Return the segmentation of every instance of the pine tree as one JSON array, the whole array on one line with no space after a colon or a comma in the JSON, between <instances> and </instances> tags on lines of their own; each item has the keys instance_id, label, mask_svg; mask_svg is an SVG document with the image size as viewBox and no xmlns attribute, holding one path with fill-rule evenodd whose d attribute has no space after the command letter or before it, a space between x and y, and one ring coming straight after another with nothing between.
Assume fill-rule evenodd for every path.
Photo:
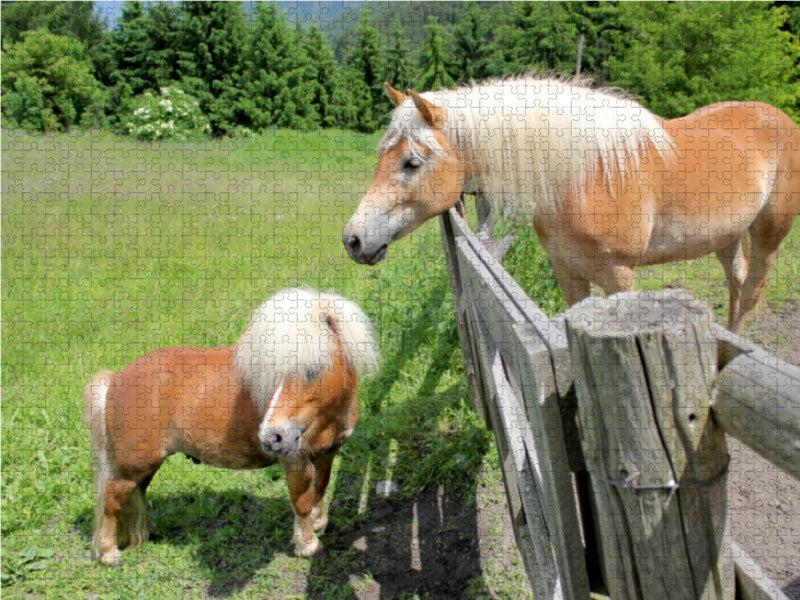
<instances>
[{"instance_id":1,"label":"pine tree","mask_svg":"<svg viewBox=\"0 0 800 600\"><path fill-rule=\"evenodd\" d=\"M425 28L429 35L424 47L424 54L422 63L423 72L420 78L420 88L426 90L455 87L455 82L448 70L447 59L444 48L445 46L444 33L435 16L430 16Z\"/></svg>"},{"instance_id":2,"label":"pine tree","mask_svg":"<svg viewBox=\"0 0 800 600\"><path fill-rule=\"evenodd\" d=\"M329 46L324 34L316 23L312 23L304 39L304 45L307 71L306 77L311 88L310 101L316 108L318 119L314 126L335 127L340 124L339 108L334 103L337 96L337 89L340 84L339 70L332 51Z\"/></svg>"},{"instance_id":3,"label":"pine tree","mask_svg":"<svg viewBox=\"0 0 800 600\"><path fill-rule=\"evenodd\" d=\"M800 115L800 71L800 47L792 34L782 29L788 18L785 8L757 2L672 4L653 3L620 4L627 22L631 24L632 34L614 49L605 66L614 83L639 95L650 109L662 116L671 117L687 114L701 106L724 100L760 100L780 107L796 118Z\"/></svg>"},{"instance_id":4,"label":"pine tree","mask_svg":"<svg viewBox=\"0 0 800 600\"><path fill-rule=\"evenodd\" d=\"M117 29L113 32L111 45L116 67L111 76L111 100L112 112L117 113L126 100L147 90L154 88L154 82L144 65L146 58L152 49L147 29L146 16L144 4L138 1L126 2L119 19Z\"/></svg>"},{"instance_id":5,"label":"pine tree","mask_svg":"<svg viewBox=\"0 0 800 600\"><path fill-rule=\"evenodd\" d=\"M208 116L214 135L224 134L236 126L235 111L241 92L240 86L241 62L244 49L245 27L240 2L186 1L180 3L180 45L178 62L182 89L198 98L202 110Z\"/></svg>"},{"instance_id":6,"label":"pine tree","mask_svg":"<svg viewBox=\"0 0 800 600\"><path fill-rule=\"evenodd\" d=\"M287 120L286 109L286 98L279 98L287 85L286 77L295 67L298 61L296 54L297 50L294 34L274 4L259 3L255 10L255 21L248 37L244 57L242 84L244 92L238 103L240 114L240 122L256 130L261 130Z\"/></svg>"},{"instance_id":7,"label":"pine tree","mask_svg":"<svg viewBox=\"0 0 800 600\"><path fill-rule=\"evenodd\" d=\"M362 10L362 22L356 32L356 44L351 48L346 61L347 71L346 78L352 104L356 113L355 129L370 132L381 126L389 112L389 105L386 101L383 84L385 80L381 57L381 42L378 30L371 25L368 10Z\"/></svg>"},{"instance_id":8,"label":"pine tree","mask_svg":"<svg viewBox=\"0 0 800 600\"><path fill-rule=\"evenodd\" d=\"M401 25L399 19L395 18L390 35L390 45L386 53L386 59L385 80L395 87L401 89L405 89L412 85L413 68L410 57L409 44L406 31Z\"/></svg>"},{"instance_id":9,"label":"pine tree","mask_svg":"<svg viewBox=\"0 0 800 600\"><path fill-rule=\"evenodd\" d=\"M455 27L454 34L453 54L454 58L453 67L453 75L459 82L480 81L493 74L490 65L491 50L490 39L489 17L487 11L471 3L462 13L459 22Z\"/></svg>"},{"instance_id":10,"label":"pine tree","mask_svg":"<svg viewBox=\"0 0 800 600\"><path fill-rule=\"evenodd\" d=\"M514 2L509 23L498 28L497 43L502 53L503 68L504 72L521 72L528 71L545 72L554 71L561 74L570 75L574 72L577 43L579 36L578 29L562 2Z\"/></svg>"}]
</instances>

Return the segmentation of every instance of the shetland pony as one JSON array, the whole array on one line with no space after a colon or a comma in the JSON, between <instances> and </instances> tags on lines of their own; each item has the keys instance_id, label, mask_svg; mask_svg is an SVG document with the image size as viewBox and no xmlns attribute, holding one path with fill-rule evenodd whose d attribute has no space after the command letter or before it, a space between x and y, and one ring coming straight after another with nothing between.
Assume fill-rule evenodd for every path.
<instances>
[{"instance_id":1,"label":"shetland pony","mask_svg":"<svg viewBox=\"0 0 800 600\"><path fill-rule=\"evenodd\" d=\"M222 348L172 347L151 351L116 373L101 370L84 389L85 404L84 419L91 430L96 498L93 553L104 565L121 563L120 548L139 546L148 539L151 526L146 514L145 491L166 457L180 452L195 460L213 466L234 469L262 468L280 462L285 470L294 514L294 552L306 558L322 549L315 532L323 531L328 521L323 498L336 451L352 433L358 418L357 388L359 377L375 370L379 356L370 322L358 306L336 295L289 288L268 299L253 313L249 326L235 346Z\"/></svg>"},{"instance_id":2,"label":"shetland pony","mask_svg":"<svg viewBox=\"0 0 800 600\"><path fill-rule=\"evenodd\" d=\"M593 282L609 294L634 289L636 266L694 259L715 251L729 283L729 328L741 334L746 317L756 304L777 251L800 209L800 128L778 108L755 102L726 102L704 107L687 116L670 120L660 119L635 102L615 93L578 86L570 82L526 77L431 93L401 92L386 84L388 96L396 107L379 148L380 155L374 179L343 233L343 242L353 261L373 265L384 258L389 244L455 204L463 190L522 205L529 214L569 305L588 296Z\"/></svg>"}]
</instances>

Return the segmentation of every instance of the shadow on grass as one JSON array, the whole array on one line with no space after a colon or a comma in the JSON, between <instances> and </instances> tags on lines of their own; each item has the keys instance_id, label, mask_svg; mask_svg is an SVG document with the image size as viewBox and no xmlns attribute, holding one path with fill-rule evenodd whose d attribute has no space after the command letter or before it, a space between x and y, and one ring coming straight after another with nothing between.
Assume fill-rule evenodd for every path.
<instances>
[{"instance_id":1,"label":"shadow on grass","mask_svg":"<svg viewBox=\"0 0 800 600\"><path fill-rule=\"evenodd\" d=\"M182 494L162 494L153 489L147 496L151 508L148 512L156 527L145 547L154 546L153 552L158 553L158 546L191 547L202 578L208 581L207 596L213 598L228 597L247 587L257 572L264 569L276 556L292 556L292 531L294 518L287 494L281 494L276 497L265 497L235 490L216 490L207 487ZM90 542L93 514L88 509L76 519L76 525ZM277 465L262 471L268 478L283 479L283 470ZM123 549L123 565L133 564L136 558L132 552Z\"/></svg>"}]
</instances>

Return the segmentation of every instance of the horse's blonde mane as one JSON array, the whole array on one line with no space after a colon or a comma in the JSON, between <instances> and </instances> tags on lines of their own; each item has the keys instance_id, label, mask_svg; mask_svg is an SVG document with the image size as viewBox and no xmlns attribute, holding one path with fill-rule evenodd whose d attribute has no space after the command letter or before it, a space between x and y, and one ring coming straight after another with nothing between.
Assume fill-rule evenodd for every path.
<instances>
[{"instance_id":1,"label":"horse's blonde mane","mask_svg":"<svg viewBox=\"0 0 800 600\"><path fill-rule=\"evenodd\" d=\"M576 191L584 184L587 171L595 169L599 159L608 183L612 185L619 175L637 174L642 158L653 150L667 162L673 162L673 143L660 124L660 119L634 101L617 92L580 86L564 80L529 77L497 80L457 89L422 93L424 98L447 110L447 125L443 130L449 144L459 150L461 160L479 167L477 187L484 192L525 206L527 210L550 210L561 202L569 190ZM410 98L394 110L388 130L380 147L382 151L404 136L431 149L440 156L446 154Z\"/></svg>"},{"instance_id":2,"label":"horse's blonde mane","mask_svg":"<svg viewBox=\"0 0 800 600\"><path fill-rule=\"evenodd\" d=\"M348 362L353 366L360 377L376 370L379 362L379 353L370 321L356 304L332 293L323 293L305 289L291 288L279 292L264 302L253 312L249 326L237 343L234 361L237 370L260 408L264 410L275 389L285 376L295 374L305 378L307 372L316 372L333 364L332 343L336 335L327 322L328 316L335 322Z\"/></svg>"}]
</instances>

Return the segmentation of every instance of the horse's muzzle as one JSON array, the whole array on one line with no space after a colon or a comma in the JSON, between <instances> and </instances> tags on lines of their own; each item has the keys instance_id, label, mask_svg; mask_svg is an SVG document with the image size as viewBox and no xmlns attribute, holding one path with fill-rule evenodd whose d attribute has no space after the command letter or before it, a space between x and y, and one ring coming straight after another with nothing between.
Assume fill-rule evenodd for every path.
<instances>
[{"instance_id":1,"label":"horse's muzzle","mask_svg":"<svg viewBox=\"0 0 800 600\"><path fill-rule=\"evenodd\" d=\"M342 239L343 243L349 254L352 260L360 264L375 265L386 257L388 248L388 244L383 244L375 251L370 254L365 251L365 248L360 239L357 235L351 235L345 234Z\"/></svg>"},{"instance_id":2,"label":"horse's muzzle","mask_svg":"<svg viewBox=\"0 0 800 600\"><path fill-rule=\"evenodd\" d=\"M264 452L272 456L279 458L290 458L298 455L302 444L305 428L298 423L291 423L281 426L268 427L260 429L258 434L261 445Z\"/></svg>"}]
</instances>

